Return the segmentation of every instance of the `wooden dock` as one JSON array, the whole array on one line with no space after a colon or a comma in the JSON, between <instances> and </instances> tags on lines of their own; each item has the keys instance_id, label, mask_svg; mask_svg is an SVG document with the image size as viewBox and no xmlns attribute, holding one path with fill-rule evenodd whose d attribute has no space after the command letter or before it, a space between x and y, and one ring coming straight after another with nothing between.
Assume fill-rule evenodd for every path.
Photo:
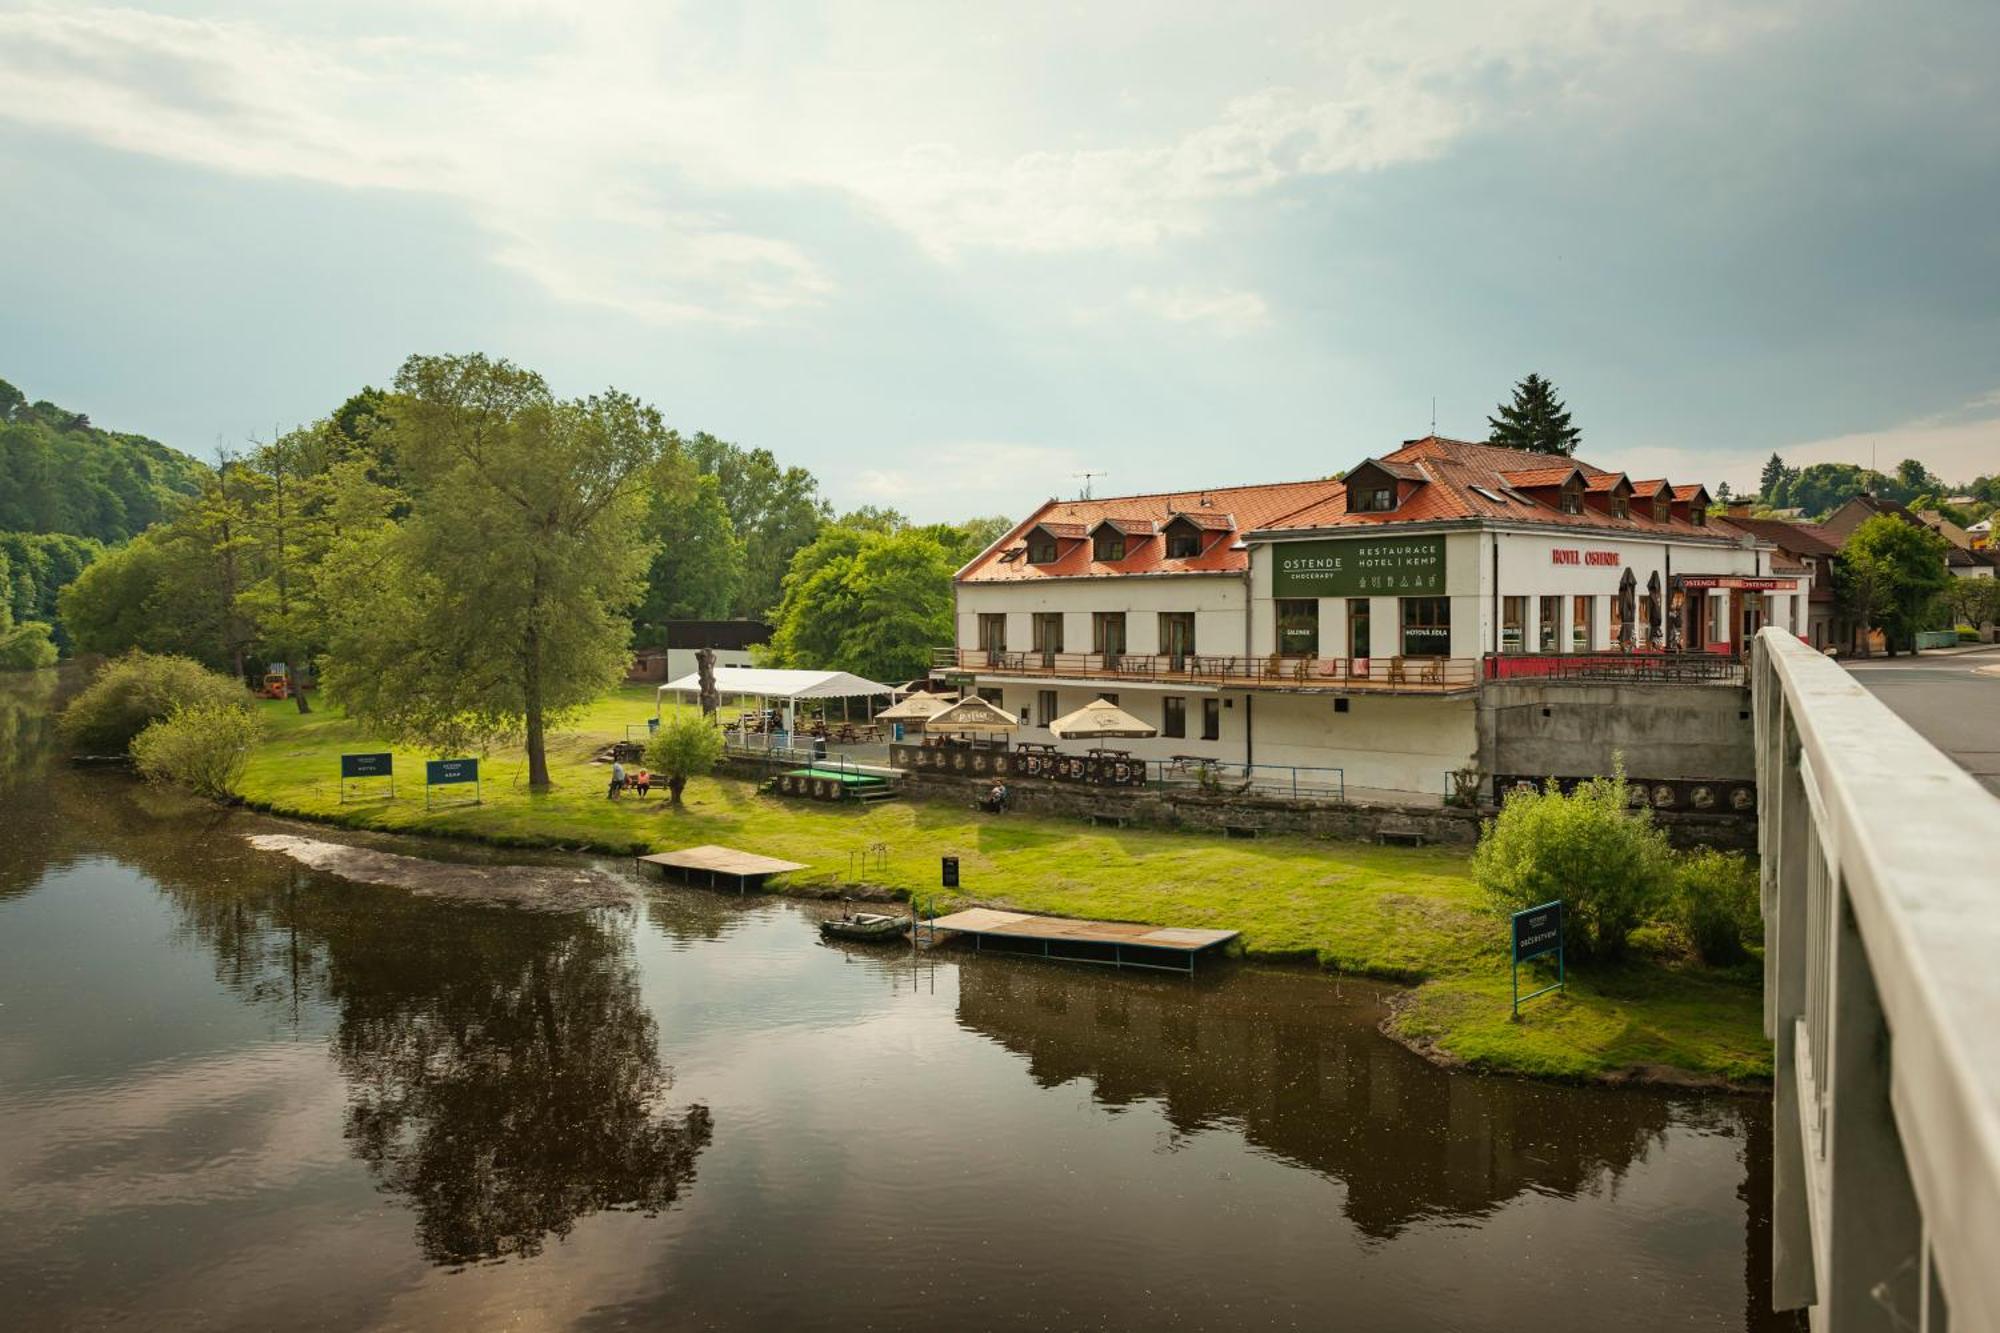
<instances>
[{"instance_id":1,"label":"wooden dock","mask_svg":"<svg viewBox=\"0 0 2000 1333\"><path fill-rule=\"evenodd\" d=\"M702 845L669 852L645 855L635 858L638 862L660 867L663 873L678 872L685 880L704 876L711 887L733 878L740 894L753 882L761 888L764 880L772 875L805 869L806 865L758 855L717 845Z\"/></svg>"},{"instance_id":2,"label":"wooden dock","mask_svg":"<svg viewBox=\"0 0 2000 1333\"><path fill-rule=\"evenodd\" d=\"M1238 937L1238 931L1170 927L1049 917L982 908L973 908L922 922L922 926L971 936L976 950L1018 953L1063 960L1193 973L1197 957Z\"/></svg>"}]
</instances>

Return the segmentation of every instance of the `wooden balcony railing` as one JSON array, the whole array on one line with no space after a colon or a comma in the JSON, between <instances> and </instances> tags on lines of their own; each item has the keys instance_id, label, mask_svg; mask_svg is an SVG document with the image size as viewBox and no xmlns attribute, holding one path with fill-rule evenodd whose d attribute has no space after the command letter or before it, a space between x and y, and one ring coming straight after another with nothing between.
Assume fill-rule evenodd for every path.
<instances>
[{"instance_id":1,"label":"wooden balcony railing","mask_svg":"<svg viewBox=\"0 0 2000 1333\"><path fill-rule=\"evenodd\" d=\"M981 649L939 648L933 660L936 669L1036 678L1245 687L1283 690L1372 691L1386 693L1441 694L1476 690L1482 678L1479 658L1393 657L1327 659L1274 656L1245 657L1198 654L1125 654L993 651Z\"/></svg>"}]
</instances>

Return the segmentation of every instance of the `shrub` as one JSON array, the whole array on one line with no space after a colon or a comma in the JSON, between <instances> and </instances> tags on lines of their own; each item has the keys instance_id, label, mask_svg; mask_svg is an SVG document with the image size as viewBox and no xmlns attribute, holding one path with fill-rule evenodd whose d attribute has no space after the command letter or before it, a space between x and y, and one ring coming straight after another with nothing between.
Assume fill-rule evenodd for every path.
<instances>
[{"instance_id":1,"label":"shrub","mask_svg":"<svg viewBox=\"0 0 2000 1333\"><path fill-rule=\"evenodd\" d=\"M664 722L647 747L645 758L647 765L665 780L673 804L679 805L688 779L710 773L724 753L724 736L709 718L697 712L683 711Z\"/></svg>"},{"instance_id":2,"label":"shrub","mask_svg":"<svg viewBox=\"0 0 2000 1333\"><path fill-rule=\"evenodd\" d=\"M60 654L51 640L51 626L41 622L24 622L0 634L0 670L34 670L54 666Z\"/></svg>"},{"instance_id":3,"label":"shrub","mask_svg":"<svg viewBox=\"0 0 2000 1333\"><path fill-rule=\"evenodd\" d=\"M164 719L178 706L188 708L201 704L247 707L251 696L236 679L211 671L190 658L134 652L108 663L85 690L63 711L58 728L71 749L92 753L122 753L150 723Z\"/></svg>"},{"instance_id":4,"label":"shrub","mask_svg":"<svg viewBox=\"0 0 2000 1333\"><path fill-rule=\"evenodd\" d=\"M219 800L233 799L261 727L255 711L241 703L200 702L192 705L174 707L167 718L149 724L130 744L139 773L149 781L181 783L199 795Z\"/></svg>"},{"instance_id":5,"label":"shrub","mask_svg":"<svg viewBox=\"0 0 2000 1333\"><path fill-rule=\"evenodd\" d=\"M1645 805L1631 808L1622 769L1610 777L1594 778L1579 785L1573 793L1518 791L1509 794L1497 818L1486 821L1472 861L1473 876L1502 914L1554 900L1563 901L1566 952L1578 962L1621 955L1631 930L1664 907L1672 883L1673 855Z\"/></svg>"},{"instance_id":6,"label":"shrub","mask_svg":"<svg viewBox=\"0 0 2000 1333\"><path fill-rule=\"evenodd\" d=\"M1741 855L1706 850L1682 856L1675 867L1670 919L1702 962L1713 966L1740 962L1749 955L1744 941L1761 933L1758 874Z\"/></svg>"}]
</instances>

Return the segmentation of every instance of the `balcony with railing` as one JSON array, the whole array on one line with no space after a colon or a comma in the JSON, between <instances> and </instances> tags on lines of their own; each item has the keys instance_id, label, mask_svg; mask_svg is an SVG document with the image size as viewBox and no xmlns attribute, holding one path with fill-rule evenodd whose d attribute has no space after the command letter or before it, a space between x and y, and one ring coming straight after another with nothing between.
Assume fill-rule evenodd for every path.
<instances>
[{"instance_id":1,"label":"balcony with railing","mask_svg":"<svg viewBox=\"0 0 2000 1333\"><path fill-rule=\"evenodd\" d=\"M2000 1047L2000 802L1877 700L1842 668L1780 630L1758 635L1753 665L1765 940L1765 1027L1774 1044L1773 1293L1780 1309L1810 1308L1815 1329L2000 1329Z\"/></svg>"},{"instance_id":2,"label":"balcony with railing","mask_svg":"<svg viewBox=\"0 0 2000 1333\"><path fill-rule=\"evenodd\" d=\"M1118 654L942 648L935 650L933 669L942 672L1101 683L1184 685L1300 692L1366 692L1392 694L1456 694L1477 690L1481 679L1480 659L1407 656L1323 659L1272 655L1252 657L1194 654Z\"/></svg>"}]
</instances>

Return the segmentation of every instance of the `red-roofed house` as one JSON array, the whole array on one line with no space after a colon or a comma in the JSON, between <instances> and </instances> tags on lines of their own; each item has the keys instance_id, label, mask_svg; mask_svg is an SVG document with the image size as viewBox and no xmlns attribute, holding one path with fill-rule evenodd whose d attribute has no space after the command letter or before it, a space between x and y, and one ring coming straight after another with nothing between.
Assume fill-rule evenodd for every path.
<instances>
[{"instance_id":1,"label":"red-roofed house","mask_svg":"<svg viewBox=\"0 0 2000 1333\"><path fill-rule=\"evenodd\" d=\"M1341 479L1048 503L959 571L956 582L958 641L939 668L1017 715L1033 741L1049 721L1105 693L1162 732L1132 747L1144 757L1202 756L1242 763L1344 768L1348 784L1432 793L1478 754L1477 700L1484 682L1577 671L1577 654L1605 663L1731 656L1765 622L1804 633L1810 572L1750 532L1709 526L1704 488L1631 478L1576 460L1430 436L1356 465Z\"/></svg>"}]
</instances>

